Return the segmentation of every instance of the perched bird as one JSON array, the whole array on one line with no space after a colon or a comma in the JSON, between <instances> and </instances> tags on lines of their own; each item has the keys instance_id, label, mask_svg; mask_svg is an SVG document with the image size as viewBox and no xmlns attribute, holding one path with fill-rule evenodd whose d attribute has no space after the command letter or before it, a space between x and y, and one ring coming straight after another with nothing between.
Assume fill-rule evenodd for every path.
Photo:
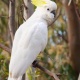
<instances>
[{"instance_id":1,"label":"perched bird","mask_svg":"<svg viewBox=\"0 0 80 80\"><path fill-rule=\"evenodd\" d=\"M33 62L36 58L40 52L41 52L45 49L48 39L48 26L53 22L55 15L55 11L57 8L57 7L56 3L50 0L32 0L32 4L33 4L38 7L36 9L35 11L30 18L21 25L17 30L15 34L13 44L11 58L9 66L9 75L8 80L21 80L22 75L25 73L28 68Z\"/></svg>"}]
</instances>

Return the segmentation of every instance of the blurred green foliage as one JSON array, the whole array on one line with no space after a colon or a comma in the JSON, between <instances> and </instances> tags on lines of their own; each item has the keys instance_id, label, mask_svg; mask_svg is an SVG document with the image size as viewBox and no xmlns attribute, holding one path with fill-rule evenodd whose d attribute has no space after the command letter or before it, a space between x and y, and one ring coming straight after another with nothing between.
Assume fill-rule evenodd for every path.
<instances>
[{"instance_id":1,"label":"blurred green foliage","mask_svg":"<svg viewBox=\"0 0 80 80\"><path fill-rule=\"evenodd\" d=\"M69 56L68 47L68 42L66 42L67 38L67 27L66 18L67 20L64 9L62 5L58 0L53 0L57 2L58 6L62 8L61 10L61 14L59 18L54 24L52 27L49 27L49 34L48 43L46 48L43 53L42 53L38 56L38 60L39 60L41 65L44 67L45 67L51 71L56 73L60 73L61 74L60 79L61 80L77 80L76 78L76 74L71 65L70 64ZM4 42L5 45L9 40L9 36L8 23L8 1L6 4L6 0L1 0L0 3L0 42ZM4 50L0 49L0 80L7 80L8 74L8 70L9 60L10 56ZM38 69L37 68L33 74L31 69L28 73L28 76L30 80L33 80L33 75L35 79L36 80L52 80L50 76L47 75L43 72ZM22 6L22 1L20 0L21 1L16 1L16 28L18 28L18 27L23 21L21 10L24 9L20 6ZM65 40L63 39L64 36ZM79 2L78 5L80 5ZM61 37L62 35L63 37Z\"/></svg>"},{"instance_id":2,"label":"blurred green foliage","mask_svg":"<svg viewBox=\"0 0 80 80\"><path fill-rule=\"evenodd\" d=\"M0 53L0 80L7 80L8 72L8 67L9 59L7 59L2 55Z\"/></svg>"}]
</instances>

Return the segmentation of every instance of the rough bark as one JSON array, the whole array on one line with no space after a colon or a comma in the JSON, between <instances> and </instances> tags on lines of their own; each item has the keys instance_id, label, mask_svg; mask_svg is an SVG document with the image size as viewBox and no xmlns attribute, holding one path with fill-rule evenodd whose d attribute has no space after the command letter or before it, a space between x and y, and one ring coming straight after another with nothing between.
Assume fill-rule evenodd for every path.
<instances>
[{"instance_id":1,"label":"rough bark","mask_svg":"<svg viewBox=\"0 0 80 80\"><path fill-rule=\"evenodd\" d=\"M80 21L77 13L75 8L74 1L74 0L71 1L70 5L68 5L69 1L70 0L63 0L62 2L65 8L66 13L67 17L68 22L67 20L68 24L68 37L69 41L68 39L69 43L69 48L70 58L73 68L78 72L80 72Z\"/></svg>"},{"instance_id":2,"label":"rough bark","mask_svg":"<svg viewBox=\"0 0 80 80\"><path fill-rule=\"evenodd\" d=\"M14 37L15 31L15 0L10 0L9 3L9 28L11 39L11 44L12 42Z\"/></svg>"}]
</instances>

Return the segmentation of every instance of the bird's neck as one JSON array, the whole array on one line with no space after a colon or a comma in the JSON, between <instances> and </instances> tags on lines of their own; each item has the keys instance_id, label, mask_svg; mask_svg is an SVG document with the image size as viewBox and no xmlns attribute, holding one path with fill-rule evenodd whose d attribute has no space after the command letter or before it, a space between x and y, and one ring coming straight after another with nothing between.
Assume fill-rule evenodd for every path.
<instances>
[{"instance_id":1,"label":"bird's neck","mask_svg":"<svg viewBox=\"0 0 80 80\"><path fill-rule=\"evenodd\" d=\"M43 15L33 13L33 15L28 19L33 22L33 21L35 22L38 21L36 22L40 21L38 22L44 22L48 27L48 22L41 16Z\"/></svg>"},{"instance_id":2,"label":"bird's neck","mask_svg":"<svg viewBox=\"0 0 80 80\"><path fill-rule=\"evenodd\" d=\"M50 18L49 18L48 14L47 14L44 12L38 10L36 11L35 11L31 17L33 19L42 20L48 24L46 25L50 25L51 24L53 20Z\"/></svg>"}]
</instances>

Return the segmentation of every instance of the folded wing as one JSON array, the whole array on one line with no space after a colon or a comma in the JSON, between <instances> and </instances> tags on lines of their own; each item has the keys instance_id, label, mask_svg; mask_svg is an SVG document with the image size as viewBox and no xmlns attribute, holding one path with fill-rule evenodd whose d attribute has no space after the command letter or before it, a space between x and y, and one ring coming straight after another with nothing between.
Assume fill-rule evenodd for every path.
<instances>
[{"instance_id":1,"label":"folded wing","mask_svg":"<svg viewBox=\"0 0 80 80\"><path fill-rule=\"evenodd\" d=\"M16 47L15 53L12 53L16 55L13 55L12 54L9 68L9 72L13 75L11 76L17 78L20 76L24 74L26 70L32 63L36 58L41 51L43 51L47 43L47 32L48 34L47 29L47 25L45 25L45 24L41 22L42 23L37 23L31 26L29 30L28 28L28 32L25 28L24 32L22 32L22 34L19 40L20 41L16 41L18 42L17 47L15 45L17 44L13 43L14 47ZM15 40L17 36L16 34L14 41Z\"/></svg>"}]
</instances>

